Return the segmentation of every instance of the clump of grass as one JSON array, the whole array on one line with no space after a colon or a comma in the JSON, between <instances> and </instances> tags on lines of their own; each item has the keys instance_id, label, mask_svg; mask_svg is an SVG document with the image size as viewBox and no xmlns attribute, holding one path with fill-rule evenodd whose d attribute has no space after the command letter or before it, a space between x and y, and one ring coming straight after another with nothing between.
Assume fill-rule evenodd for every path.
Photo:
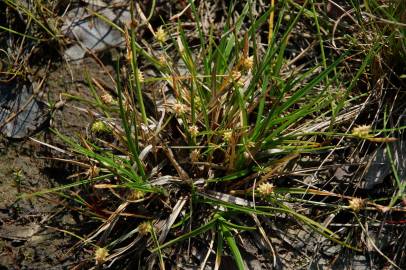
<instances>
[{"instance_id":1,"label":"clump of grass","mask_svg":"<svg viewBox=\"0 0 406 270\"><path fill-rule=\"evenodd\" d=\"M98 263L114 263L116 259L136 250L138 259L153 265L156 261L162 269L182 259L176 254L189 254L191 247L197 247L203 242L212 243L204 248L208 255L199 262L203 268L209 258L218 270L223 254L231 254L238 269L246 269L244 242L247 235L262 238L269 252L275 255L266 221L282 218L301 224L343 247L356 251L360 250L356 238L347 238L345 234L332 230L318 218L313 219L303 214L299 206L309 208L315 205L336 211L361 212L365 210L380 211L384 208L377 203L302 183L290 184L277 180L304 157L313 157L330 151L338 140L376 139L370 127L344 133L339 125L343 123L343 113L355 104L365 100L366 95L354 91L358 81L375 56L379 46L374 44L350 77L346 71L345 61L355 50L349 49L339 54L332 52L327 56L317 12L313 1L307 1L288 16L289 8L296 5L291 1L279 3L277 17L273 8L255 16L249 0L237 14L234 4L230 6L222 36L213 36L213 26L203 25L194 2L190 0L190 10L198 35L193 41L180 20L175 24L164 24L155 31L155 43L142 46L138 43L133 29L120 29L126 33L128 54L125 61L117 64L117 84L115 97L96 97L95 105L104 115L96 127L112 134L115 140L91 139L78 141L57 132L70 146L72 151L85 157L101 169L88 180L79 180L76 185L89 184L102 195L106 209L94 214L105 223L87 242L98 240L97 246L104 246L95 256ZM314 22L320 56L305 65L293 67L288 48L295 28L303 17ZM273 34L261 36L270 17ZM321 198L346 199L326 204ZM76 195L75 199L83 205L88 205L85 198ZM146 75L146 67L153 69L155 76ZM341 88L347 89L338 101L335 92L342 93ZM124 228L116 228L116 224L125 224Z\"/></svg>"},{"instance_id":2,"label":"clump of grass","mask_svg":"<svg viewBox=\"0 0 406 270\"><path fill-rule=\"evenodd\" d=\"M43 64L51 60L55 61L58 56L57 51L64 42L61 34L58 28L58 12L60 8L58 1L49 1L46 3L42 1L15 1L5 0L0 4L2 20L0 24L1 35L0 33L1 44L0 48L7 57L8 63L10 67L6 72L0 71L8 81L16 77L26 79L27 75L33 75L34 71L30 70L29 67ZM48 53L43 53L46 47Z\"/></svg>"}]
</instances>

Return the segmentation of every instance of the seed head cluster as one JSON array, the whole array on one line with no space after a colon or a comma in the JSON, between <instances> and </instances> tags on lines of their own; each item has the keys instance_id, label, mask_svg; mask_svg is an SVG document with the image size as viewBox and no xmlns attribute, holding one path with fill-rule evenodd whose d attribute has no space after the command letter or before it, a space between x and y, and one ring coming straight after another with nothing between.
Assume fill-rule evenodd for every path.
<instances>
[{"instance_id":1,"label":"seed head cluster","mask_svg":"<svg viewBox=\"0 0 406 270\"><path fill-rule=\"evenodd\" d=\"M180 115L186 112L186 105L185 105L181 103L175 103L173 106L173 108L174 112L178 115Z\"/></svg>"},{"instance_id":2,"label":"seed head cluster","mask_svg":"<svg viewBox=\"0 0 406 270\"><path fill-rule=\"evenodd\" d=\"M145 235L146 235L151 232L152 228L150 223L148 222L144 222L142 223L138 226L138 230L139 234L144 236Z\"/></svg>"},{"instance_id":3,"label":"seed head cluster","mask_svg":"<svg viewBox=\"0 0 406 270\"><path fill-rule=\"evenodd\" d=\"M355 127L352 131L352 135L358 137L362 138L366 138L371 137L371 133L370 135L371 130L371 126L369 125L360 125L362 126Z\"/></svg>"},{"instance_id":4,"label":"seed head cluster","mask_svg":"<svg viewBox=\"0 0 406 270\"><path fill-rule=\"evenodd\" d=\"M196 137L199 132L199 130L197 126L195 125L193 125L189 127L189 131L191 136L194 137Z\"/></svg>"},{"instance_id":5,"label":"seed head cluster","mask_svg":"<svg viewBox=\"0 0 406 270\"><path fill-rule=\"evenodd\" d=\"M156 32L155 35L156 40L160 43L162 44L165 43L168 37L168 36L166 32L161 25Z\"/></svg>"},{"instance_id":6,"label":"seed head cluster","mask_svg":"<svg viewBox=\"0 0 406 270\"><path fill-rule=\"evenodd\" d=\"M226 142L232 141L231 140L233 136L233 132L230 130L228 130L224 132L223 135L223 140Z\"/></svg>"},{"instance_id":7,"label":"seed head cluster","mask_svg":"<svg viewBox=\"0 0 406 270\"><path fill-rule=\"evenodd\" d=\"M142 199L145 195L146 194L142 191L138 190L132 190L128 196L128 199L131 200L137 200Z\"/></svg>"},{"instance_id":8,"label":"seed head cluster","mask_svg":"<svg viewBox=\"0 0 406 270\"><path fill-rule=\"evenodd\" d=\"M106 260L109 254L107 249L103 247L98 247L95 251L95 260L97 265L103 264Z\"/></svg>"},{"instance_id":9,"label":"seed head cluster","mask_svg":"<svg viewBox=\"0 0 406 270\"><path fill-rule=\"evenodd\" d=\"M271 183L263 183L257 187L257 192L262 196L266 196L270 195L274 192L275 186Z\"/></svg>"},{"instance_id":10,"label":"seed head cluster","mask_svg":"<svg viewBox=\"0 0 406 270\"><path fill-rule=\"evenodd\" d=\"M143 72L138 69L137 68L137 73L138 81L141 83L143 83L145 80Z\"/></svg>"},{"instance_id":11,"label":"seed head cluster","mask_svg":"<svg viewBox=\"0 0 406 270\"><path fill-rule=\"evenodd\" d=\"M198 149L194 149L190 154L190 158L192 162L198 162L200 157L200 151Z\"/></svg>"},{"instance_id":12,"label":"seed head cluster","mask_svg":"<svg viewBox=\"0 0 406 270\"><path fill-rule=\"evenodd\" d=\"M99 176L100 172L100 168L95 165L92 166L88 169L86 173L90 179L95 177Z\"/></svg>"},{"instance_id":13,"label":"seed head cluster","mask_svg":"<svg viewBox=\"0 0 406 270\"><path fill-rule=\"evenodd\" d=\"M364 200L360 198L354 198L349 201L349 206L354 212L358 212L364 208L365 206L365 200Z\"/></svg>"},{"instance_id":14,"label":"seed head cluster","mask_svg":"<svg viewBox=\"0 0 406 270\"><path fill-rule=\"evenodd\" d=\"M246 71L251 70L253 66L254 63L253 56L249 56L251 57L247 57L242 60L242 69Z\"/></svg>"},{"instance_id":15,"label":"seed head cluster","mask_svg":"<svg viewBox=\"0 0 406 270\"><path fill-rule=\"evenodd\" d=\"M109 93L106 93L102 95L101 94L100 98L104 104L105 103L107 105L117 105L117 101L115 100L114 99Z\"/></svg>"},{"instance_id":16,"label":"seed head cluster","mask_svg":"<svg viewBox=\"0 0 406 270\"><path fill-rule=\"evenodd\" d=\"M241 72L236 70L233 70L231 73L231 77L233 81L238 82L241 77Z\"/></svg>"},{"instance_id":17,"label":"seed head cluster","mask_svg":"<svg viewBox=\"0 0 406 270\"><path fill-rule=\"evenodd\" d=\"M106 133L110 131L107 125L102 121L98 120L93 123L91 127L91 131L96 134L97 133Z\"/></svg>"}]
</instances>

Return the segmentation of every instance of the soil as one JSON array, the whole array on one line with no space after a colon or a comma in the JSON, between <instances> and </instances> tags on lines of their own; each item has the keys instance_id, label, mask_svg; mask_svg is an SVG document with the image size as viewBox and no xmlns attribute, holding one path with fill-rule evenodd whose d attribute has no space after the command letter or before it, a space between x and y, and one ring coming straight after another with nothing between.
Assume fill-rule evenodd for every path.
<instances>
[{"instance_id":1,"label":"soil","mask_svg":"<svg viewBox=\"0 0 406 270\"><path fill-rule=\"evenodd\" d=\"M54 161L50 158L63 157L63 154L29 139L21 141L11 141L2 137L0 151L0 269L72 269L76 266L80 266L80 262L92 260L91 255L82 252L78 253L72 247L78 242L76 238L60 230L75 232L81 227L78 223L83 222L83 217L65 207L65 203L62 198L55 195L20 197L28 194L49 189L60 185L69 183L68 176L79 169L66 163ZM107 80L106 71L98 65L96 61L89 57L76 64L59 64L48 72L44 90L48 93L46 102L64 104L53 111L50 126L69 136L84 134L93 120L83 103L72 100L68 101L62 93L81 97L90 100L92 96L87 86L83 70L87 70L89 77L97 80L108 87L111 81ZM55 146L62 145L61 140L47 129L35 135L35 139Z\"/></svg>"}]
</instances>

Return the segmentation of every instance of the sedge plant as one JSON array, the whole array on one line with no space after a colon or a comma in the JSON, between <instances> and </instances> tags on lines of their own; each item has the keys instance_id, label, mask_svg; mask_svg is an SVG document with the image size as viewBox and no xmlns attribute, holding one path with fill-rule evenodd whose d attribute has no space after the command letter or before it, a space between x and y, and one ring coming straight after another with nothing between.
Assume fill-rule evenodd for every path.
<instances>
[{"instance_id":1,"label":"sedge plant","mask_svg":"<svg viewBox=\"0 0 406 270\"><path fill-rule=\"evenodd\" d=\"M100 95L89 80L95 100L88 102L103 115L92 127L93 137L69 138L58 131L54 131L69 145L71 150L92 163L98 169L85 180L78 180L77 185L90 186L111 200L105 205L111 210L96 214L104 224L83 243L98 242L97 263L117 263L117 258L124 258L132 252L147 255L149 264L157 263L162 270L178 259L174 250L189 255L190 248L202 242L212 243L207 249L207 259L201 261L202 268L210 259L219 269L223 254L231 255L237 269L246 269L243 235L260 235L270 252L274 252L266 222L281 217L287 218L350 250L360 251L356 241L344 237L321 221L303 214L295 206L309 207L313 205L356 213L364 209L381 210L378 204L314 187L281 185L276 179L288 171L304 156L318 155L334 148L333 142L337 137L349 140L372 140L374 134L344 132L338 127L343 112L355 103L363 101L367 95L353 91L360 77L370 65L380 45L372 46L350 78L345 71L344 61L357 52L355 47L338 54L327 51L322 35L323 26L313 0L298 6L292 1L283 1L259 14L254 14L252 1L239 5L235 3L229 6L221 35L217 35L214 25L205 25L194 1L189 1L190 13L194 21L194 35L184 27L181 15L175 22L161 24L155 31L151 25L154 43L138 43L134 28L119 28L125 34L127 45L126 57L116 64L116 88L113 93ZM293 68L289 49L295 29L303 18L314 23L320 57L309 63ZM336 204L314 200L315 196L345 199L344 203ZM340 87L348 90L339 99L332 89ZM86 198L75 195L76 201L86 207ZM271 34L261 35L271 19ZM147 67L154 72L144 72Z\"/></svg>"}]
</instances>

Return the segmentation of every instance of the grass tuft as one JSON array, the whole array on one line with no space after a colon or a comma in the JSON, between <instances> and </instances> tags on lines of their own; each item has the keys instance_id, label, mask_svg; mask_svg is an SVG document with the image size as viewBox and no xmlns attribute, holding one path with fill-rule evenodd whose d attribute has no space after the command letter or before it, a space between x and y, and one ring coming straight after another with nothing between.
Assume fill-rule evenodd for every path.
<instances>
[{"instance_id":1,"label":"grass tuft","mask_svg":"<svg viewBox=\"0 0 406 270\"><path fill-rule=\"evenodd\" d=\"M209 261L218 269L225 255L232 256L236 269L246 269L249 249L245 243L254 238L267 243L266 254L273 253L272 265L277 263L272 237L276 224L285 223L329 240L347 252L360 252L366 248L360 241L361 235L355 225L348 230L330 225L335 218L356 225L361 218L367 222L382 218L382 214L401 215L406 211L401 202L404 198L405 183L398 173L400 165L388 146L394 178L392 198L379 198L356 193L362 178L359 172L354 173L350 183L340 183L339 168L361 166L366 144L371 148L396 142L404 124L389 125L400 112L377 101L375 94L394 100L399 98L385 90L391 79L386 75L388 59L399 57L405 61L403 2L380 5L378 1L350 1L345 7L330 3L324 10L316 0L302 1L271 1L270 6L263 7L257 1L233 2L225 8L221 27L207 23L208 18L203 16L205 4L189 0L184 14L159 26L151 21L155 5L154 1L145 26L153 34L149 43L140 41L134 28L119 28L126 40L125 56L116 63L116 83L114 96L104 91L99 97L99 88L87 79L95 99L89 102L100 116L91 126L92 136L67 137L60 131L54 131L87 166L86 179L78 179L64 188L83 186L100 192L104 209L92 209L94 216L102 220L102 226L88 237L87 243L99 241L95 256L97 264L123 264L129 258L158 265L162 269L186 262L181 255L192 258L192 251L207 252L206 259L199 259L202 269ZM11 7L16 8L35 21L51 38L57 35L24 8L7 1ZM88 196L70 195L80 206L89 207ZM372 118L364 108L372 109L377 103L380 111ZM383 258L395 265L404 263L397 254L393 259ZM404 84L400 76L394 75L398 85ZM44 192L62 192L64 186ZM371 37L364 29L374 29ZM321 248L318 239L314 249Z\"/></svg>"}]
</instances>

